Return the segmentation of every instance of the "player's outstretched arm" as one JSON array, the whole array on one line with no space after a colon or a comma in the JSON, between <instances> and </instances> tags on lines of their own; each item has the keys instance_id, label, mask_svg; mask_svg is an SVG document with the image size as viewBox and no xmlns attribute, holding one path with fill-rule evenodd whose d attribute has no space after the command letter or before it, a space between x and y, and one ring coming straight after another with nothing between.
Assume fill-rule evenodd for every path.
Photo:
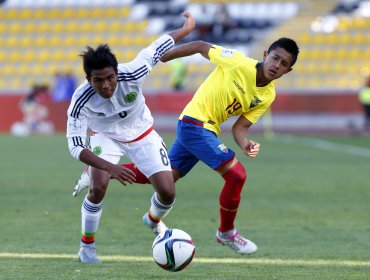
<instances>
[{"instance_id":1,"label":"player's outstretched arm","mask_svg":"<svg viewBox=\"0 0 370 280\"><path fill-rule=\"evenodd\" d=\"M192 15L188 11L184 11L182 15L186 18L186 20L184 24L181 28L175 30L167 34L169 35L173 38L175 42L177 42L184 38L186 36L194 29L195 25L195 21Z\"/></svg>"},{"instance_id":2,"label":"player's outstretched arm","mask_svg":"<svg viewBox=\"0 0 370 280\"><path fill-rule=\"evenodd\" d=\"M212 46L212 45L206 42L200 40L198 41L194 41L181 45L170 50L165 53L160 59L163 62L167 62L174 59L181 57L191 56L191 55L199 53L200 54L204 57L208 59L209 59L209 54L208 56L209 51Z\"/></svg>"}]
</instances>

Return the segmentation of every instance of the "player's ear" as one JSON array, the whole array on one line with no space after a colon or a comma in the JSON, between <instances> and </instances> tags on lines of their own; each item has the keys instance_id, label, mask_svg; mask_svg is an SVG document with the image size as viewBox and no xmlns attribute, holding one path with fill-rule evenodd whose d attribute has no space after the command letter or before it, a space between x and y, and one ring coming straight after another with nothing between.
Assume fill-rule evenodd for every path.
<instances>
[{"instance_id":1,"label":"player's ear","mask_svg":"<svg viewBox=\"0 0 370 280\"><path fill-rule=\"evenodd\" d=\"M266 49L263 53L263 60L264 62L268 54L267 50Z\"/></svg>"}]
</instances>

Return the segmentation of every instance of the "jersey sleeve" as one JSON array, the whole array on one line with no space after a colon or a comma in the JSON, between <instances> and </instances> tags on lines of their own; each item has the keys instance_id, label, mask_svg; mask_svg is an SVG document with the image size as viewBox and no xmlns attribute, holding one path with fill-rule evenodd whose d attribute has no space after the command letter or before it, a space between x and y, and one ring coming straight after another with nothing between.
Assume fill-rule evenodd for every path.
<instances>
[{"instance_id":1,"label":"jersey sleeve","mask_svg":"<svg viewBox=\"0 0 370 280\"><path fill-rule=\"evenodd\" d=\"M163 35L153 42L146 48L139 52L135 59L127 63L121 64L118 65L118 69L123 73L119 73L119 81L130 81L134 80L141 84L144 79L150 72L153 67L157 64L159 60L167 50L171 49L174 45L174 41L172 37L168 35Z\"/></svg>"},{"instance_id":2,"label":"jersey sleeve","mask_svg":"<svg viewBox=\"0 0 370 280\"><path fill-rule=\"evenodd\" d=\"M223 68L231 67L235 67L236 66L242 61L245 56L240 52L236 50L232 49L225 48L221 46L215 45L213 45L210 49L208 54L211 62Z\"/></svg>"},{"instance_id":3,"label":"jersey sleeve","mask_svg":"<svg viewBox=\"0 0 370 280\"><path fill-rule=\"evenodd\" d=\"M138 55L135 60L141 60L146 62L150 67L151 68L155 66L158 62L160 58L164 55L164 53L173 47L175 42L174 41L172 37L168 35L163 35L153 42L146 48L141 51Z\"/></svg>"},{"instance_id":4,"label":"jersey sleeve","mask_svg":"<svg viewBox=\"0 0 370 280\"><path fill-rule=\"evenodd\" d=\"M78 116L73 116L71 113L73 107L72 104L68 110L67 131L66 135L68 142L68 147L71 155L79 161L80 154L85 147L86 138L87 132L87 120L86 116L82 113L78 114Z\"/></svg>"}]
</instances>

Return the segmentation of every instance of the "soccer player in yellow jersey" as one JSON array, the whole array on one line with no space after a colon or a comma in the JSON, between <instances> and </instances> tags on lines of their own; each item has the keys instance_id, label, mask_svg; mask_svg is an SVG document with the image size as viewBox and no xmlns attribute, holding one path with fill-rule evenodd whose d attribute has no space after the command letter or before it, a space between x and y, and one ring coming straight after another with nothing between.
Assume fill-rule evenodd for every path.
<instances>
[{"instance_id":1,"label":"soccer player in yellow jersey","mask_svg":"<svg viewBox=\"0 0 370 280\"><path fill-rule=\"evenodd\" d=\"M220 125L232 116L239 116L232 128L233 137L244 154L254 158L259 152L260 144L248 138L248 130L271 105L275 98L274 80L291 71L298 57L299 49L295 41L288 38L281 38L273 43L263 55L263 61L258 61L247 57L240 52L200 41L191 42L170 50L160 59L164 62L180 57L187 56L198 53L217 65L216 69L206 78L179 117L176 139L171 147L169 154L175 181L187 174L195 165L200 160L219 173L223 178L225 182L219 198L220 206L220 226L216 233L216 240L241 254L251 254L257 250L257 246L251 241L240 235L233 225L235 220L240 200L240 195L246 179L246 172L242 164L236 159L234 151L226 147L217 137L220 133Z\"/></svg>"},{"instance_id":2,"label":"soccer player in yellow jersey","mask_svg":"<svg viewBox=\"0 0 370 280\"><path fill-rule=\"evenodd\" d=\"M163 63L179 57L189 56L198 53L218 66L201 85L190 102L186 106L179 118L176 138L169 152L169 156L175 181L187 174L196 164L200 160L219 173L223 178L225 182L219 198L220 206L220 225L216 233L216 240L220 243L229 247L240 254L252 254L257 250L257 246L251 241L240 235L234 226L235 219L240 201L240 195L246 179L246 172L244 166L235 158L235 152L228 148L217 137L220 133L220 125L232 116L238 116L232 128L233 137L243 153L252 158L256 157L260 149L260 144L248 138L248 130L270 107L275 98L275 89L273 81L290 72L298 57L299 49L295 41L288 38L281 38L276 41L264 52L262 62L247 57L238 51L200 41L191 42L169 50L161 59ZM123 165L136 173L136 183L149 183L148 179L132 164Z\"/></svg>"}]
</instances>

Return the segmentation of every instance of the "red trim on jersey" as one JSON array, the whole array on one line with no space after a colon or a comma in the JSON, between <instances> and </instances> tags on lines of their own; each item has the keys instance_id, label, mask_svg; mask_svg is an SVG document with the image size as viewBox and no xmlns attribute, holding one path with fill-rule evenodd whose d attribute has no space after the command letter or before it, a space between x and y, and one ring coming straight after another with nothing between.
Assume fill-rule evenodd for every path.
<instances>
[{"instance_id":1,"label":"red trim on jersey","mask_svg":"<svg viewBox=\"0 0 370 280\"><path fill-rule=\"evenodd\" d=\"M151 126L150 128L141 135L133 140L127 142L119 141L122 143L130 143L135 142L140 140L146 136L152 131L154 130L154 126ZM93 136L94 135L99 133L98 132L92 131Z\"/></svg>"},{"instance_id":2,"label":"red trim on jersey","mask_svg":"<svg viewBox=\"0 0 370 280\"><path fill-rule=\"evenodd\" d=\"M182 121L193 124L194 125L202 127L204 126L203 123L203 122L192 119L185 116L182 119Z\"/></svg>"},{"instance_id":3,"label":"red trim on jersey","mask_svg":"<svg viewBox=\"0 0 370 280\"><path fill-rule=\"evenodd\" d=\"M130 143L138 141L142 139L146 136L151 132L154 130L154 126L151 126L150 128L141 135L133 140L127 142L119 141L122 143Z\"/></svg>"},{"instance_id":4,"label":"red trim on jersey","mask_svg":"<svg viewBox=\"0 0 370 280\"><path fill-rule=\"evenodd\" d=\"M234 155L229 160L223 161L222 162L220 166L215 169L218 170L231 162L235 157L235 152Z\"/></svg>"}]
</instances>

